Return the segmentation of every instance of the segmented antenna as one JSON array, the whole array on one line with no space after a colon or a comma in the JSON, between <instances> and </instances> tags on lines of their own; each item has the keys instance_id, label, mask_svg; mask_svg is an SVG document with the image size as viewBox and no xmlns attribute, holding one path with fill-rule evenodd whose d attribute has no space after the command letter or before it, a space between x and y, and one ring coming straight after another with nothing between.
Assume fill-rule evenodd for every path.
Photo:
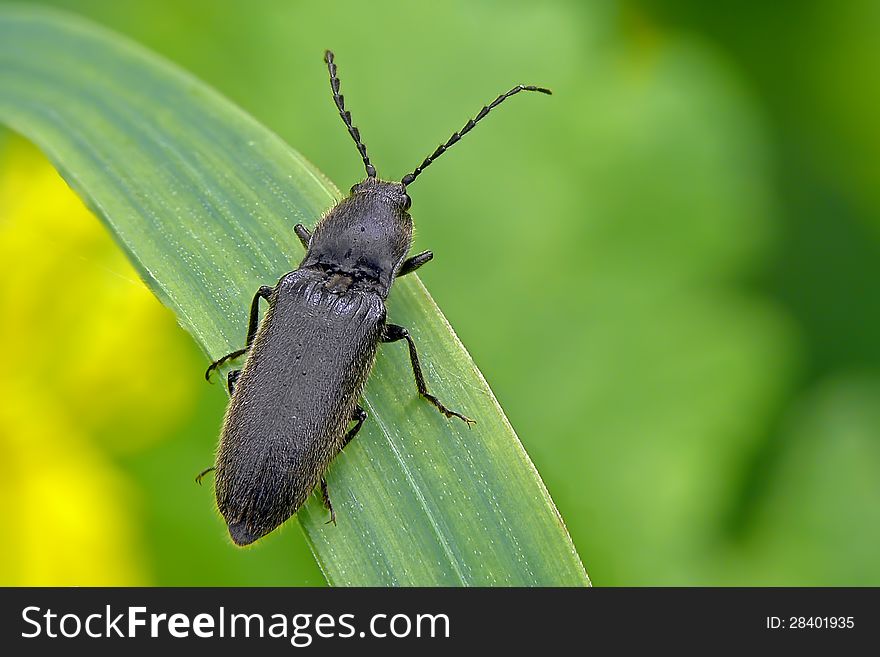
<instances>
[{"instance_id":1,"label":"segmented antenna","mask_svg":"<svg viewBox=\"0 0 880 657\"><path fill-rule=\"evenodd\" d=\"M467 133L494 108L510 97L522 91L532 91L551 95L552 93L549 89L528 85L517 85L509 91L498 96L492 103L483 107L475 117L469 120L459 132L455 132L446 143L441 145L412 172L404 176L401 182L404 186L411 184L419 174L441 155L450 147L457 142Z\"/></svg>"},{"instance_id":2,"label":"segmented antenna","mask_svg":"<svg viewBox=\"0 0 880 657\"><path fill-rule=\"evenodd\" d=\"M366 172L368 177L373 178L377 175L375 167L371 163L368 156L366 146L362 143L358 129L352 124L352 120L350 112L345 110L344 105L344 96L339 93L340 87L340 81L337 75L337 68L334 62L334 53L328 49L325 53L324 60L328 67L332 92L335 103L339 111L340 116L348 129L349 133L355 142L362 157Z\"/></svg>"}]
</instances>

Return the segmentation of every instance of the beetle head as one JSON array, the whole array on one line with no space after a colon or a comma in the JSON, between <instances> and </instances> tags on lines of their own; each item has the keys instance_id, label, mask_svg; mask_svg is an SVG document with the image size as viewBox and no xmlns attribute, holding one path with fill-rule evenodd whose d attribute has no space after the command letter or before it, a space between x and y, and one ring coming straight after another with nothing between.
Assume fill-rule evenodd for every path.
<instances>
[{"instance_id":1,"label":"beetle head","mask_svg":"<svg viewBox=\"0 0 880 657\"><path fill-rule=\"evenodd\" d=\"M411 199L407 193L403 183L394 181L385 181L372 177L367 177L366 179L352 186L350 190L350 195L362 194L382 196L401 210L405 212L411 207Z\"/></svg>"}]
</instances>

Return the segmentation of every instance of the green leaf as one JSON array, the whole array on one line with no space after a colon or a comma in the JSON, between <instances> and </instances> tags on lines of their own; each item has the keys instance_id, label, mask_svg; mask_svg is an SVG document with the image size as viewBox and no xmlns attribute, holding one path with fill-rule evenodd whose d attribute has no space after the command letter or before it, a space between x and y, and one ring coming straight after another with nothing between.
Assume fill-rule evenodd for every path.
<instances>
[{"instance_id":1,"label":"green leaf","mask_svg":"<svg viewBox=\"0 0 880 657\"><path fill-rule=\"evenodd\" d=\"M113 234L152 290L213 359L243 345L248 304L257 286L273 283L298 264L303 252L291 229L299 221L311 226L339 197L339 191L299 154L235 106L198 81L136 45L67 14L23 8L0 9L0 120L36 143ZM338 585L589 585L589 580L549 495L482 376L419 280L413 275L398 282L389 300L389 319L409 328L419 346L430 388L447 404L478 420L474 428L446 419L417 395L405 347L384 345L364 396L369 418L360 435L334 462L327 479L340 522L326 526L327 515L314 495L297 517L329 582Z\"/></svg>"}]
</instances>

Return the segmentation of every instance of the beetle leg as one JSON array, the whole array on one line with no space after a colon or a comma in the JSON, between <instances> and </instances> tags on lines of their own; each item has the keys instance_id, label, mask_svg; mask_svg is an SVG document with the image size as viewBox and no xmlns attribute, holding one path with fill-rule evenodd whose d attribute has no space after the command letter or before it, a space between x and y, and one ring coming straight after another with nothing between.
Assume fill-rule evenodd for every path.
<instances>
[{"instance_id":1,"label":"beetle leg","mask_svg":"<svg viewBox=\"0 0 880 657\"><path fill-rule=\"evenodd\" d=\"M301 224L297 223L294 228L294 231L297 236L305 249L309 248L311 238L311 234L309 230Z\"/></svg>"},{"instance_id":2,"label":"beetle leg","mask_svg":"<svg viewBox=\"0 0 880 657\"><path fill-rule=\"evenodd\" d=\"M350 429L346 434L343 441L341 449L343 449L357 434L359 432L367 417L367 412L359 406L356 406L351 419L356 422L355 426Z\"/></svg>"},{"instance_id":3,"label":"beetle leg","mask_svg":"<svg viewBox=\"0 0 880 657\"><path fill-rule=\"evenodd\" d=\"M385 333L382 342L393 342L401 340L407 340L411 363L419 394L431 403L442 413L448 418L457 417L466 422L469 426L475 423L475 421L457 412L451 410L446 407L433 395L428 392L426 384L419 361L414 341L407 330L401 326L393 324L388 324L385 329Z\"/></svg>"},{"instance_id":4,"label":"beetle leg","mask_svg":"<svg viewBox=\"0 0 880 657\"><path fill-rule=\"evenodd\" d=\"M397 277L401 277L414 271L434 258L432 251L424 251L405 260L397 274Z\"/></svg>"},{"instance_id":5,"label":"beetle leg","mask_svg":"<svg viewBox=\"0 0 880 657\"><path fill-rule=\"evenodd\" d=\"M209 382L211 373L221 365L229 360L233 360L243 355L247 352L248 348L244 348L237 350L230 353L218 360L213 362L208 368L205 373L205 379Z\"/></svg>"},{"instance_id":6,"label":"beetle leg","mask_svg":"<svg viewBox=\"0 0 880 657\"><path fill-rule=\"evenodd\" d=\"M234 392L235 386L241 374L241 370L234 370L228 373L227 380L227 385L230 397Z\"/></svg>"},{"instance_id":7,"label":"beetle leg","mask_svg":"<svg viewBox=\"0 0 880 657\"><path fill-rule=\"evenodd\" d=\"M322 476L320 484L323 504L330 512L330 519L324 524L330 524L331 522L336 526L336 516L329 495L326 479Z\"/></svg>"},{"instance_id":8,"label":"beetle leg","mask_svg":"<svg viewBox=\"0 0 880 657\"><path fill-rule=\"evenodd\" d=\"M268 286L261 286L254 296L251 305L248 328L245 347L231 353L212 363L207 369L205 373L206 380L210 381L210 373L227 361L239 357L247 352L255 337L259 322L259 299L262 298L268 302L274 289Z\"/></svg>"},{"instance_id":9,"label":"beetle leg","mask_svg":"<svg viewBox=\"0 0 880 657\"><path fill-rule=\"evenodd\" d=\"M201 485L202 480L205 475L216 469L217 468L213 466L204 470L200 473L199 473L195 479L196 483L200 484Z\"/></svg>"},{"instance_id":10,"label":"beetle leg","mask_svg":"<svg viewBox=\"0 0 880 657\"><path fill-rule=\"evenodd\" d=\"M346 433L340 450L344 448L358 433L367 418L367 412L358 405L353 412L351 420L357 423ZM330 519L326 524L332 523L336 526L336 518L334 509L330 500L326 479L322 477L320 483L323 505L330 511Z\"/></svg>"}]
</instances>

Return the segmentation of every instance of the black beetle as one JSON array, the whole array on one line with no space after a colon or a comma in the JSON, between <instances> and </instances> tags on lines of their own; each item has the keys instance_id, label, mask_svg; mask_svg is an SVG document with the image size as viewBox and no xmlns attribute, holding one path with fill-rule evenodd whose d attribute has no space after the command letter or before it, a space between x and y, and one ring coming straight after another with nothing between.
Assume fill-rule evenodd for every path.
<instances>
[{"instance_id":1,"label":"black beetle","mask_svg":"<svg viewBox=\"0 0 880 657\"><path fill-rule=\"evenodd\" d=\"M210 364L205 377L223 363L248 353L243 369L230 372L227 382L231 398L224 420L215 467L215 488L217 503L235 543L244 547L277 528L298 510L318 484L331 521L336 522L324 475L333 458L356 436L368 414L357 404L375 359L378 343L406 340L419 394L447 417L457 417L470 424L474 421L448 408L428 392L413 340L404 327L387 323L385 302L395 278L411 273L434 257L429 250L407 258L413 231L407 185L496 106L521 91L551 92L541 87L519 85L496 98L400 182L380 180L345 106L332 51L325 52L334 102L363 159L367 177L351 188L350 194L320 220L312 233L299 223L294 231L308 252L298 268L284 275L274 287L262 286L252 300L245 347ZM259 299L270 303L265 318L259 323Z\"/></svg>"}]
</instances>

